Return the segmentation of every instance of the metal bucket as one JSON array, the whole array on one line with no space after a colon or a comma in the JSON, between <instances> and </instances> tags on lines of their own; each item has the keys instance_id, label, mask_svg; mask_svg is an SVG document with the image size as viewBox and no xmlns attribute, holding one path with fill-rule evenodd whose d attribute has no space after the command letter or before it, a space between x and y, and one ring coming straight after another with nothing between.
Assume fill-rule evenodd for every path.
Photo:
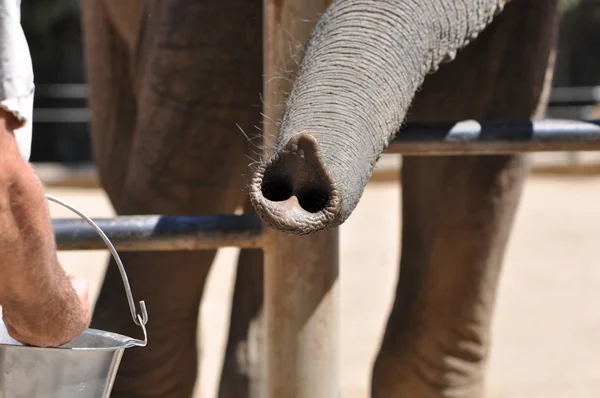
<instances>
[{"instance_id":1,"label":"metal bucket","mask_svg":"<svg viewBox=\"0 0 600 398\"><path fill-rule=\"evenodd\" d=\"M144 341L101 330L88 329L72 342L58 348L46 348L25 346L10 337L4 324L0 320L0 398L108 398L125 348L147 345L146 325L148 318L145 302L140 301L140 314L137 313L126 273L116 250L106 235L92 220L75 208L51 196L47 196L48 199L62 205L82 217L97 231L104 241L119 267L125 288L133 321L143 329Z\"/></svg>"}]
</instances>

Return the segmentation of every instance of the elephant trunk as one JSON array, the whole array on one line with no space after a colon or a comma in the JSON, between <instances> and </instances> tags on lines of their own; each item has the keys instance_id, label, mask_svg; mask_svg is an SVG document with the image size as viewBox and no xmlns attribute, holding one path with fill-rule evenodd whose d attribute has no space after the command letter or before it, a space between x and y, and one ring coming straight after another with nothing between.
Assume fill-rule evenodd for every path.
<instances>
[{"instance_id":1,"label":"elephant trunk","mask_svg":"<svg viewBox=\"0 0 600 398\"><path fill-rule=\"evenodd\" d=\"M287 101L273 155L255 171L250 189L251 200L258 214L271 226L282 231L299 235L308 234L343 223L355 208L369 179L375 163L401 125L415 93L428 73L435 71L442 62L452 60L458 50L476 37L502 9L506 0L338 0L333 3L317 24L311 36L293 88Z\"/></svg>"}]
</instances>

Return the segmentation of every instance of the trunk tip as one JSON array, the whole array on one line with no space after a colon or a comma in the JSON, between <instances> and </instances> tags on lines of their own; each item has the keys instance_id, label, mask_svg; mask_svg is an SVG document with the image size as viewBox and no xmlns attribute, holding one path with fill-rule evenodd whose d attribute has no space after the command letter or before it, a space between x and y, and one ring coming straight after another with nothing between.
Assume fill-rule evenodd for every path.
<instances>
[{"instance_id":1,"label":"trunk tip","mask_svg":"<svg viewBox=\"0 0 600 398\"><path fill-rule=\"evenodd\" d=\"M307 235L329 227L337 226L340 215L341 203L338 192L324 164L317 141L313 136L304 133L293 136L283 148L255 171L250 188L250 197L257 214L271 227L284 232L297 235Z\"/></svg>"}]
</instances>

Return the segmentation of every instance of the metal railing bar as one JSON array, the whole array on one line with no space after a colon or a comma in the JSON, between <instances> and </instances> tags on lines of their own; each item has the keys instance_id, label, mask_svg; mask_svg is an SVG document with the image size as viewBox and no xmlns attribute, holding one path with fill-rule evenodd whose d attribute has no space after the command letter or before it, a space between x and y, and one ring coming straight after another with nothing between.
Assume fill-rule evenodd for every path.
<instances>
[{"instance_id":1,"label":"metal railing bar","mask_svg":"<svg viewBox=\"0 0 600 398\"><path fill-rule=\"evenodd\" d=\"M35 96L42 98L58 98L65 99L69 98L74 99L84 99L88 97L88 88L87 84L57 83L59 84L36 84L35 89Z\"/></svg>"},{"instance_id":2,"label":"metal railing bar","mask_svg":"<svg viewBox=\"0 0 600 398\"><path fill-rule=\"evenodd\" d=\"M90 114L90 109L83 107L79 108L75 107L69 108L35 108L33 114L33 123L89 123L91 119Z\"/></svg>"},{"instance_id":3,"label":"metal railing bar","mask_svg":"<svg viewBox=\"0 0 600 398\"><path fill-rule=\"evenodd\" d=\"M226 247L255 248L262 247L262 226L260 221L255 215L215 215L193 216L171 216L144 215L140 216L119 216L112 218L93 219L109 238L118 251L165 251L211 249ZM58 250L64 251L81 250L106 250L104 242L84 220L76 219L53 219L53 224Z\"/></svg>"},{"instance_id":4,"label":"metal railing bar","mask_svg":"<svg viewBox=\"0 0 600 398\"><path fill-rule=\"evenodd\" d=\"M561 104L584 104L591 105L600 102L600 86L587 86L583 87L553 87L551 91L549 101L551 106Z\"/></svg>"},{"instance_id":5,"label":"metal railing bar","mask_svg":"<svg viewBox=\"0 0 600 398\"><path fill-rule=\"evenodd\" d=\"M416 156L504 154L530 152L596 151L600 151L600 120L580 121L570 120L547 119L534 121L479 121L469 120L457 122L422 123L409 123L397 133L385 152Z\"/></svg>"}]
</instances>

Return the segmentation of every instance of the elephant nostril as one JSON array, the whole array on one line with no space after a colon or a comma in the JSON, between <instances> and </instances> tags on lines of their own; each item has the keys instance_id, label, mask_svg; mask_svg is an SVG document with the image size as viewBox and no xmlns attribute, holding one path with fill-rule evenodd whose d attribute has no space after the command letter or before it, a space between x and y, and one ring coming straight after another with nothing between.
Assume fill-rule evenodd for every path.
<instances>
[{"instance_id":1,"label":"elephant nostril","mask_svg":"<svg viewBox=\"0 0 600 398\"><path fill-rule=\"evenodd\" d=\"M305 134L299 134L290 140L270 162L266 163L258 170L250 191L250 196L257 213L270 225L280 230L300 235L311 233L324 228L339 214L340 202L337 196L337 190L328 174L320 154L317 142L312 136Z\"/></svg>"},{"instance_id":2,"label":"elephant nostril","mask_svg":"<svg viewBox=\"0 0 600 398\"><path fill-rule=\"evenodd\" d=\"M288 199L292 196L293 192L293 188L290 181L283 178L278 178L276 179L270 180L263 183L261 187L262 195L268 200L275 202L279 202L284 201Z\"/></svg>"},{"instance_id":3,"label":"elephant nostril","mask_svg":"<svg viewBox=\"0 0 600 398\"><path fill-rule=\"evenodd\" d=\"M283 178L275 178L264 181L261 187L261 191L264 198L273 202L284 202L296 195L298 205L304 210L310 213L317 213L325 209L330 199L330 194L326 188L294 188L293 181Z\"/></svg>"},{"instance_id":4,"label":"elephant nostril","mask_svg":"<svg viewBox=\"0 0 600 398\"><path fill-rule=\"evenodd\" d=\"M308 212L313 213L317 213L325 209L330 199L329 192L324 189L308 189L300 191L297 195L299 204L302 208Z\"/></svg>"}]
</instances>

